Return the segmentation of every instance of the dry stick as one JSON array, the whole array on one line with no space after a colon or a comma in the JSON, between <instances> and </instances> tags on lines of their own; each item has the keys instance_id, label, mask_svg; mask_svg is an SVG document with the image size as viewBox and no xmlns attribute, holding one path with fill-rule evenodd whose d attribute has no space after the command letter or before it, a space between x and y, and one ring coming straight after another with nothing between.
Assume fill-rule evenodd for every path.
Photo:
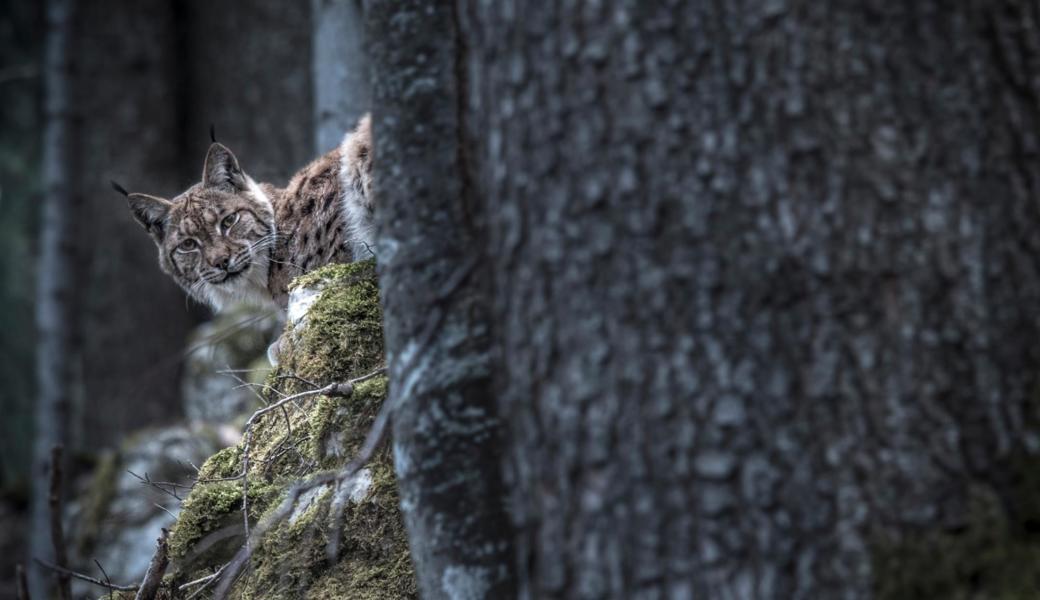
<instances>
[{"instance_id":1,"label":"dry stick","mask_svg":"<svg viewBox=\"0 0 1040 600\"><path fill-rule=\"evenodd\" d=\"M108 583L99 579L61 567L37 558L33 560L39 565L54 572L63 574L73 578L88 582L101 587L117 591L133 591L137 590L139 586L135 585L120 585Z\"/></svg>"},{"instance_id":2,"label":"dry stick","mask_svg":"<svg viewBox=\"0 0 1040 600\"><path fill-rule=\"evenodd\" d=\"M159 481L155 481L151 480L149 475L146 471L144 477L141 476L128 469L125 471L137 479L141 484L150 486L164 493L173 497L179 501L183 500L176 492L177 488L191 489L191 486L179 484L171 482ZM170 486L170 490L162 486Z\"/></svg>"},{"instance_id":3,"label":"dry stick","mask_svg":"<svg viewBox=\"0 0 1040 600\"><path fill-rule=\"evenodd\" d=\"M111 585L111 581L106 571L98 560L96 558L92 560L99 569L104 577L107 585ZM110 600L114 599L114 590L110 590L109 596Z\"/></svg>"},{"instance_id":4,"label":"dry stick","mask_svg":"<svg viewBox=\"0 0 1040 600\"><path fill-rule=\"evenodd\" d=\"M67 569L68 561L62 519L62 501L61 488L63 471L62 466L63 446L56 445L51 448L51 461L49 499L51 540L53 545L56 565L63 569ZM64 600L71 600L70 576L66 573L56 571L60 597Z\"/></svg>"},{"instance_id":5,"label":"dry stick","mask_svg":"<svg viewBox=\"0 0 1040 600\"><path fill-rule=\"evenodd\" d=\"M217 580L230 563L226 563L215 572L211 574L184 584L177 589L180 591L184 591L188 588L195 585L202 584L199 588L186 598L186 600L190 600L197 596L215 581Z\"/></svg>"},{"instance_id":6,"label":"dry stick","mask_svg":"<svg viewBox=\"0 0 1040 600\"><path fill-rule=\"evenodd\" d=\"M19 563L16 568L16 584L17 586L16 595L17 600L30 600L25 570L22 564Z\"/></svg>"},{"instance_id":7,"label":"dry stick","mask_svg":"<svg viewBox=\"0 0 1040 600\"><path fill-rule=\"evenodd\" d=\"M135 597L135 600L154 600L158 591L169 562L167 538L169 533L167 529L163 528L157 541L155 554L153 556L148 567L145 577Z\"/></svg>"}]
</instances>

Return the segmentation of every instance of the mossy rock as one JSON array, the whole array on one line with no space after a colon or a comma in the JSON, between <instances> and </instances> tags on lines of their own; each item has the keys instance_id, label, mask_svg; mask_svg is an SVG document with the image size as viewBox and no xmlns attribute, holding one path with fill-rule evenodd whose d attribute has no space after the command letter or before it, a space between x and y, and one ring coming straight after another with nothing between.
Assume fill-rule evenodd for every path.
<instances>
[{"instance_id":1,"label":"mossy rock","mask_svg":"<svg viewBox=\"0 0 1040 600\"><path fill-rule=\"evenodd\" d=\"M329 537L336 529L330 514L335 493L330 487L318 488L298 499L291 516L268 530L252 553L250 567L233 586L230 597L247 599L334 598L416 598L417 592L389 453L385 449L372 459L349 492L350 500L343 503L338 556L330 563L326 555ZM384 363L381 314L373 261L324 267L297 280L292 288L317 295L305 318L289 324L280 349L280 366L267 377L264 394L270 402L333 382L344 382L373 372ZM357 384L349 397L311 396L264 415L254 424L249 441L248 483L250 524L255 524L280 505L291 485L318 473L339 469L355 455L387 395L387 377L378 375ZM224 564L241 545L244 442L216 453L200 468L200 480L184 503L182 514L171 534L171 588L210 573ZM216 544L210 540L228 535Z\"/></svg>"},{"instance_id":2,"label":"mossy rock","mask_svg":"<svg viewBox=\"0 0 1040 600\"><path fill-rule=\"evenodd\" d=\"M383 364L382 312L379 303L379 293L373 260L359 263L331 265L298 278L291 287L291 295L306 290L319 293L302 323L288 323L281 359L285 371L312 381L333 380L347 375L360 376Z\"/></svg>"},{"instance_id":3,"label":"mossy rock","mask_svg":"<svg viewBox=\"0 0 1040 600\"><path fill-rule=\"evenodd\" d=\"M964 526L950 529L932 529L875 535L872 544L875 596L880 600L1033 600L1040 597L1040 541L1034 526L1040 504L1040 489L1037 485L1040 459L1020 453L1011 460L1012 484L1002 500L993 487L975 483L968 492L968 507Z\"/></svg>"}]
</instances>

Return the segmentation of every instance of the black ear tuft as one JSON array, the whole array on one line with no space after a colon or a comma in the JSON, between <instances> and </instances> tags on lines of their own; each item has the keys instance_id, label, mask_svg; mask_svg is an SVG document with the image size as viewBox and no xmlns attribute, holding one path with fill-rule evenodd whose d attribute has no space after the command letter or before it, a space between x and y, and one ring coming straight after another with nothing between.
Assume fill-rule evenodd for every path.
<instances>
[{"instance_id":1,"label":"black ear tuft","mask_svg":"<svg viewBox=\"0 0 1040 600\"><path fill-rule=\"evenodd\" d=\"M217 141L215 135L215 129L213 124L211 122L209 132L210 134L211 142L216 143Z\"/></svg>"},{"instance_id":2,"label":"black ear tuft","mask_svg":"<svg viewBox=\"0 0 1040 600\"><path fill-rule=\"evenodd\" d=\"M114 180L110 180L111 185L113 189L124 196L129 196L129 192Z\"/></svg>"}]
</instances>

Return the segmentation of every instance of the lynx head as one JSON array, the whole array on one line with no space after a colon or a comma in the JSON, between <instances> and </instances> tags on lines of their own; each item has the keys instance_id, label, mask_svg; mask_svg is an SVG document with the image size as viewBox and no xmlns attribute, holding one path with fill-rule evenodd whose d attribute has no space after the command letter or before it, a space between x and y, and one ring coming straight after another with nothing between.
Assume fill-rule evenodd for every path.
<instances>
[{"instance_id":1,"label":"lynx head","mask_svg":"<svg viewBox=\"0 0 1040 600\"><path fill-rule=\"evenodd\" d=\"M218 310L230 302L241 300L264 304L271 302L267 287L270 250L277 238L271 201L257 184L243 172L231 150L214 141L205 158L202 180L171 200L140 193L128 193L113 182L117 190L125 194L134 217L146 228L158 247L160 267L192 296Z\"/></svg>"}]
</instances>

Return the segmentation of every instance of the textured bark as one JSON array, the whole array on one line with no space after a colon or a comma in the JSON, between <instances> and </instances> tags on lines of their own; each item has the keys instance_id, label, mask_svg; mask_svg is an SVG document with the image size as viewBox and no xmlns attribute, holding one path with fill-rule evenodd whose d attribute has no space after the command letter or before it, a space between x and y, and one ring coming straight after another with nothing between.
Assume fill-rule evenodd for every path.
<instances>
[{"instance_id":1,"label":"textured bark","mask_svg":"<svg viewBox=\"0 0 1040 600\"><path fill-rule=\"evenodd\" d=\"M472 249L478 243L468 218L462 126L454 107L461 98L455 80L460 51L455 35L453 12L448 4L413 0L375 0L366 5L373 72L374 191L380 202L378 217L381 237L377 249L393 412L393 446L400 497L419 586L424 598L508 598L514 596L511 539L500 472L501 446L490 376L490 335L485 290L486 276L479 271Z\"/></svg>"},{"instance_id":2,"label":"textured bark","mask_svg":"<svg viewBox=\"0 0 1040 600\"><path fill-rule=\"evenodd\" d=\"M527 598L864 598L872 595L871 535L964 526L968 489L981 485L1008 502L1009 457L1036 446L1040 217L1035 198L1040 185L1036 7L1023 2L847 1L813 3L463 2L470 92L466 112L480 136L477 198L486 213L498 363L493 365L503 418L510 426L510 470ZM453 189L433 172L426 185L441 194ZM428 198L415 195L412 210L429 211ZM420 178L428 166L395 177Z\"/></svg>"},{"instance_id":3,"label":"textured bark","mask_svg":"<svg viewBox=\"0 0 1040 600\"><path fill-rule=\"evenodd\" d=\"M37 328L37 391L32 479L32 495L29 550L32 556L51 561L54 555L50 542L48 467L53 446L64 444L68 439L71 399L75 385L72 363L75 295L73 271L77 256L76 227L81 216L81 198L74 187L79 174L75 157L76 141L75 119L70 91L72 23L78 3L73 0L50 0L46 7L46 33L44 67L44 98L43 167L44 195L40 225L40 256L37 268L36 322ZM29 572L30 594L36 598L49 597L50 585L48 574L33 562Z\"/></svg>"}]
</instances>

